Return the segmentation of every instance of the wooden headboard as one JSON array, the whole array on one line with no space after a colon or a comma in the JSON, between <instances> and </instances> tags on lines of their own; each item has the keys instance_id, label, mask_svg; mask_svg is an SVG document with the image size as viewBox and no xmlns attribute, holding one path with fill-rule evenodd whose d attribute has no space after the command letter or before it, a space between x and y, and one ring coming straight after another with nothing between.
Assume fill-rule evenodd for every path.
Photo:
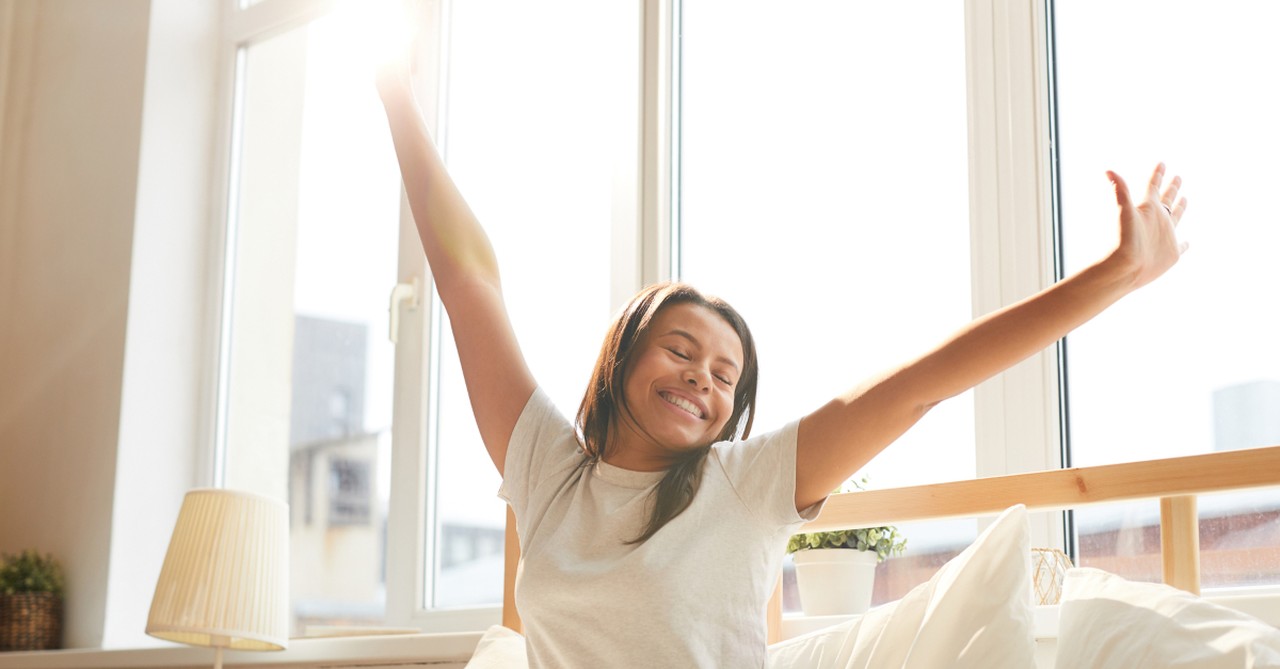
<instances>
[{"instance_id":1,"label":"wooden headboard","mask_svg":"<svg viewBox=\"0 0 1280 669\"><path fill-rule=\"evenodd\" d=\"M1280 446L1259 448L1101 466L1073 468L900 488L836 494L829 498L820 516L801 529L808 532L885 525L922 520L992 516L1016 504L1024 504L1031 511L1053 511L1127 500L1159 498L1161 502L1161 551L1165 583L1199 594L1200 584L1198 519L1196 498L1198 494L1280 485ZM508 507L505 550L506 554L503 625L519 632L522 628L513 596L520 555L513 514ZM778 641L782 615L780 579L767 611L770 642Z\"/></svg>"}]
</instances>

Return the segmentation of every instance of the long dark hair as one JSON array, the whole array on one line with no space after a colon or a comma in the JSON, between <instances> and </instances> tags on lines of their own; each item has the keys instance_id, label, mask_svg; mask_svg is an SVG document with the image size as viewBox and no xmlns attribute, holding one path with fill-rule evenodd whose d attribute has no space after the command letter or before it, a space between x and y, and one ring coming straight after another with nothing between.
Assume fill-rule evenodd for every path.
<instances>
[{"instance_id":1,"label":"long dark hair","mask_svg":"<svg viewBox=\"0 0 1280 669\"><path fill-rule=\"evenodd\" d=\"M625 412L627 418L632 418L624 392L626 376L636 344L644 339L658 313L666 307L679 304L692 304L710 309L722 317L737 333L743 348L743 367L734 390L733 410L716 442L749 437L754 416L758 375L758 365L754 341L744 320L729 304L718 298L707 296L685 283L664 282L644 288L621 310L609 329L578 412L576 421L583 447L591 463L605 458L610 430L615 428ZM642 543L689 506L700 485L703 465L711 444L705 444L681 457L667 471L655 490L651 514L643 533L627 543Z\"/></svg>"}]
</instances>

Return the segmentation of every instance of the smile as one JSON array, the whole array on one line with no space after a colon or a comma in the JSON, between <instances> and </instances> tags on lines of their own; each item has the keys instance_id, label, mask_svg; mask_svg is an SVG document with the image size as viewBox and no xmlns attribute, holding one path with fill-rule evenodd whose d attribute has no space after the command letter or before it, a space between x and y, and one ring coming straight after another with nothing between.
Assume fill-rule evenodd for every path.
<instances>
[{"instance_id":1,"label":"smile","mask_svg":"<svg viewBox=\"0 0 1280 669\"><path fill-rule=\"evenodd\" d=\"M664 392L659 394L666 402L700 419L704 417L702 411L696 404L677 396Z\"/></svg>"}]
</instances>

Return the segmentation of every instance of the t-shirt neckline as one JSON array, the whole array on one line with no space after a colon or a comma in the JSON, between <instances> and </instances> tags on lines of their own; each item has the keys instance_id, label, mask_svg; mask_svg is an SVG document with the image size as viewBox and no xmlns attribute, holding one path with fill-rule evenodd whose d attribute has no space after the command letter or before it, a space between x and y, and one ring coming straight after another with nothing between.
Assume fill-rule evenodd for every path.
<instances>
[{"instance_id":1,"label":"t-shirt neckline","mask_svg":"<svg viewBox=\"0 0 1280 669\"><path fill-rule=\"evenodd\" d=\"M621 468L600 460L598 460L592 469L593 476L613 485L634 489L642 489L650 487L658 483L665 474L665 470L653 471L638 471Z\"/></svg>"}]
</instances>

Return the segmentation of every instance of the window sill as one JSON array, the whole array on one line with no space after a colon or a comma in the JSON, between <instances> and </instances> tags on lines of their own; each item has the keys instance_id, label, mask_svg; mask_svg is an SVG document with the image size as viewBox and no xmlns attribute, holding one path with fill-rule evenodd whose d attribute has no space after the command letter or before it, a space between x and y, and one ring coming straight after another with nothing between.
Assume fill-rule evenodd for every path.
<instances>
[{"instance_id":1,"label":"window sill","mask_svg":"<svg viewBox=\"0 0 1280 669\"><path fill-rule=\"evenodd\" d=\"M291 640L289 649L278 652L227 651L224 662L228 666L252 667L285 666L297 667L358 665L423 664L463 665L470 659L481 636L482 632L464 632ZM77 649L30 652L10 652L0 654L0 669L111 669L164 667L168 668L213 666L213 649L172 645L157 648L105 650L97 649Z\"/></svg>"}]
</instances>

